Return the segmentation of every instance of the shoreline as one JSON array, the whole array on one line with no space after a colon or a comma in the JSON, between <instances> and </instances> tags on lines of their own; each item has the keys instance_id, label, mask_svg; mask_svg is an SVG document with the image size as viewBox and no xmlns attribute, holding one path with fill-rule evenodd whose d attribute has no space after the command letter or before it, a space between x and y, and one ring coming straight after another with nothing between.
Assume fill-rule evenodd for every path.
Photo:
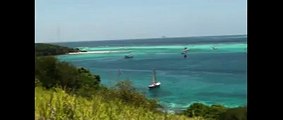
<instances>
[{"instance_id":1,"label":"shoreline","mask_svg":"<svg viewBox=\"0 0 283 120\"><path fill-rule=\"evenodd\" d=\"M180 107L178 108L179 107L174 108L174 107L169 108L163 105L158 104L162 107L157 108L157 110L164 113L175 114L180 114L187 110L190 106L196 103L200 103L207 106L218 105L220 105L227 109L242 107L248 106L246 105L235 105L231 106L222 104L209 104L202 102L193 102L181 108Z\"/></svg>"}]
</instances>

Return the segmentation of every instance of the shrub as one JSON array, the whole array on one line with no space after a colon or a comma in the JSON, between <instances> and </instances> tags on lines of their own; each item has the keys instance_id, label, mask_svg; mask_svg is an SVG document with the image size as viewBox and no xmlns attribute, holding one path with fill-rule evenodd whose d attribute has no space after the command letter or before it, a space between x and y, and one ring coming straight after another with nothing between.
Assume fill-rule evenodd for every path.
<instances>
[{"instance_id":1,"label":"shrub","mask_svg":"<svg viewBox=\"0 0 283 120\"><path fill-rule=\"evenodd\" d=\"M227 110L227 108L226 108L222 105L214 105L210 106L205 116L204 114L204 117L207 118L217 119L219 116L221 114Z\"/></svg>"},{"instance_id":2,"label":"shrub","mask_svg":"<svg viewBox=\"0 0 283 120\"><path fill-rule=\"evenodd\" d=\"M240 107L236 108L233 108L229 109L225 112L224 112L219 116L219 120L247 120L247 108L245 107Z\"/></svg>"},{"instance_id":3,"label":"shrub","mask_svg":"<svg viewBox=\"0 0 283 120\"><path fill-rule=\"evenodd\" d=\"M196 117L200 116L204 117L209 110L208 110L209 108L210 107L201 103L195 103L193 104L188 108L187 109L185 112L185 116L186 115L189 117Z\"/></svg>"},{"instance_id":4,"label":"shrub","mask_svg":"<svg viewBox=\"0 0 283 120\"><path fill-rule=\"evenodd\" d=\"M143 107L148 109L152 109L152 110L156 109L159 105L158 105L156 100L146 98L146 96L136 90L132 85L131 81L127 80L123 80L125 81L120 81L115 85L114 89L108 91L106 92L112 91L107 95L112 95L108 97L113 97L117 98L123 102L124 103L133 105L139 107Z\"/></svg>"},{"instance_id":5,"label":"shrub","mask_svg":"<svg viewBox=\"0 0 283 120\"><path fill-rule=\"evenodd\" d=\"M247 114L246 107L230 108L225 108L224 106L220 105L213 105L209 106L201 103L194 103L189 107L182 113L189 117L201 117L210 120L210 119L215 120L246 120L247 118Z\"/></svg>"}]
</instances>

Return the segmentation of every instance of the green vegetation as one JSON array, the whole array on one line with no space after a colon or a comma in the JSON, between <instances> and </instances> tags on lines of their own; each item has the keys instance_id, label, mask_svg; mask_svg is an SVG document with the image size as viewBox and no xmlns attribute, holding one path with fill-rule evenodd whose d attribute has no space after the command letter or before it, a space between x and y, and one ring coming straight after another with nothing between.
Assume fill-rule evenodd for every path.
<instances>
[{"instance_id":1,"label":"green vegetation","mask_svg":"<svg viewBox=\"0 0 283 120\"><path fill-rule=\"evenodd\" d=\"M245 107L240 107L236 108L231 108L227 110L227 111L223 113L219 116L219 120L247 120L247 108Z\"/></svg>"},{"instance_id":2,"label":"green vegetation","mask_svg":"<svg viewBox=\"0 0 283 120\"><path fill-rule=\"evenodd\" d=\"M133 105L133 106L147 108L153 111L157 108L159 107L156 100L152 99L148 99L142 94L136 90L135 89L132 85L132 83L128 80L124 80L126 81L122 81L118 82L114 88L114 89L110 90L112 91L112 95L108 97L113 97L120 99L123 103ZM110 99L112 98L108 98Z\"/></svg>"},{"instance_id":3,"label":"green vegetation","mask_svg":"<svg viewBox=\"0 0 283 120\"><path fill-rule=\"evenodd\" d=\"M60 46L51 44L40 43L36 43L35 46L35 55L38 56L44 56L55 55L59 55L68 53L73 52L78 52L81 50L77 49L76 49L65 47Z\"/></svg>"},{"instance_id":4,"label":"green vegetation","mask_svg":"<svg viewBox=\"0 0 283 120\"><path fill-rule=\"evenodd\" d=\"M55 120L199 120L195 118L188 118L185 116L169 114L157 113L150 110L142 107L138 107L126 104L125 104L120 100L113 97L110 99L106 99L98 95L93 96L90 100L82 97L70 95L63 90L62 89L46 90L41 87L35 87L35 119L38 120L54 119Z\"/></svg>"},{"instance_id":5,"label":"green vegetation","mask_svg":"<svg viewBox=\"0 0 283 120\"><path fill-rule=\"evenodd\" d=\"M247 120L246 107L231 108L227 108L221 105L213 105L209 106L201 103L195 103L188 107L186 111L183 112L183 114L189 117L202 117L209 120Z\"/></svg>"}]
</instances>

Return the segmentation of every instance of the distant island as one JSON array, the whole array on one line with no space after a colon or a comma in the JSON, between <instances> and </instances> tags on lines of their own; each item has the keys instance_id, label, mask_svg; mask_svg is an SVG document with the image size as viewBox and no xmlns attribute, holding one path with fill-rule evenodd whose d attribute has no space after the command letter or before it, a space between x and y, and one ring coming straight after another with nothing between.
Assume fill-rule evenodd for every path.
<instances>
[{"instance_id":1,"label":"distant island","mask_svg":"<svg viewBox=\"0 0 283 120\"><path fill-rule=\"evenodd\" d=\"M87 52L88 51L83 51L77 48L72 48L61 46L56 45L52 44L42 43L35 43L35 52L36 56L44 56L55 55L59 55L73 53L83 52Z\"/></svg>"}]
</instances>

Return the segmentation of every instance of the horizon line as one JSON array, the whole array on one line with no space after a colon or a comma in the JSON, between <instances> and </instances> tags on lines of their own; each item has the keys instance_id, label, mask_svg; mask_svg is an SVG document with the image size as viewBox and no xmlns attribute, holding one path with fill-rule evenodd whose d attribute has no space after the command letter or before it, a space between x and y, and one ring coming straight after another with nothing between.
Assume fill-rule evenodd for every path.
<instances>
[{"instance_id":1,"label":"horizon line","mask_svg":"<svg viewBox=\"0 0 283 120\"><path fill-rule=\"evenodd\" d=\"M35 39L35 43L59 43L74 42L90 42L97 41L95 42L108 41L119 41L124 40L122 41L127 40L135 40L150 39L161 39L176 38L183 38L198 37L212 37L227 36L247 36L247 34L227 34L225 35L211 35L195 36L176 36L168 37L164 35L164 36L157 37L147 38L133 38L117 39L112 39L96 40L81 40L77 41L79 40L73 41L66 41L58 42L60 41L52 42L36 42L36 41Z\"/></svg>"}]
</instances>

